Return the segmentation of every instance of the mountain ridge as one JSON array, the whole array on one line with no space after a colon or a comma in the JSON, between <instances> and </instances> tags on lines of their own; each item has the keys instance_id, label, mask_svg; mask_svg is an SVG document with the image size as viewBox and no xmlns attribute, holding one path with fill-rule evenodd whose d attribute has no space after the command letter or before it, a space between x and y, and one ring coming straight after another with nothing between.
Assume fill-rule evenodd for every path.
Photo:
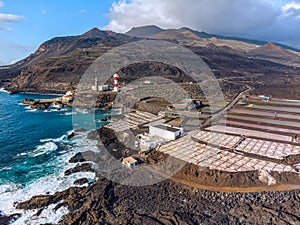
<instances>
[{"instance_id":1,"label":"mountain ridge","mask_svg":"<svg viewBox=\"0 0 300 225\"><path fill-rule=\"evenodd\" d=\"M146 25L148 26L135 27L133 28L129 31L124 34L131 36L135 36L134 35L136 31L140 35L135 37L144 37L151 38L156 36L163 32L169 31L173 31L181 32L188 31L193 33L199 37L202 38L216 38L222 40L232 40L244 42L252 44L263 45L268 43L271 41L265 41L250 39L239 37L223 36L225 35L210 34L204 31L197 31L187 27L183 27L178 29L163 29L155 25ZM287 45L275 42L273 43L284 48L295 51L300 52L300 49L295 48ZM148 29L154 29L154 26L157 31L157 32L152 35L148 35Z\"/></svg>"},{"instance_id":2,"label":"mountain ridge","mask_svg":"<svg viewBox=\"0 0 300 225\"><path fill-rule=\"evenodd\" d=\"M41 44L37 50L29 56L22 60L12 65L5 67L0 67L0 84L12 92L24 92L57 93L58 91L62 93L69 89L75 89L77 84L88 67L101 55L115 47L135 41L153 39L170 41L189 49L202 58L205 63L212 69L217 79L228 79L231 77L239 77L244 80L251 80L260 83L261 81L256 81L252 79L268 80L270 75L276 74L278 78L278 82L288 83L292 83L289 74L298 74L296 67L300 69L300 62L298 53L284 48L275 44L256 45L234 40L226 40L215 37L210 37L206 32L197 32L187 28L165 30L156 34L162 33L166 35L166 38L159 37L153 38L139 38L109 31L104 31L94 28L78 36L57 37L53 38ZM147 65L143 64L131 65L122 69L121 74L125 73L129 76L126 80L127 83L143 74L147 76L165 76L169 78L179 79L182 75L180 71L170 65L158 65L150 61ZM174 35L173 39L169 39L168 35L173 32ZM145 74L145 69L149 70Z\"/></svg>"}]
</instances>

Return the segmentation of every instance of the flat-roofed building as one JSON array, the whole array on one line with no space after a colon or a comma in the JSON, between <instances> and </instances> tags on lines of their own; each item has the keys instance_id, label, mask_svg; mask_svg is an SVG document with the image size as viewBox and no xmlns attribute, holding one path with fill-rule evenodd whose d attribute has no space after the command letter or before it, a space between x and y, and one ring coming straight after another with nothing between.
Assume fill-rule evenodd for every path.
<instances>
[{"instance_id":1,"label":"flat-roofed building","mask_svg":"<svg viewBox=\"0 0 300 225\"><path fill-rule=\"evenodd\" d=\"M163 124L159 124L157 125L153 125L149 126L149 132L151 136L156 136L164 139L171 140L176 140L176 139L181 137L182 136L184 132L183 128L173 127Z\"/></svg>"}]
</instances>

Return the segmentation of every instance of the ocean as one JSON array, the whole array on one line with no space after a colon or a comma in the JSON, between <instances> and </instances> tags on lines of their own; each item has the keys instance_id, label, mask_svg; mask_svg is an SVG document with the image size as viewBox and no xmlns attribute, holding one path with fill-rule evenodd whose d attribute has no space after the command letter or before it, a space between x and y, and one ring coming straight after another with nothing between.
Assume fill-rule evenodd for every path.
<instances>
[{"instance_id":1,"label":"ocean","mask_svg":"<svg viewBox=\"0 0 300 225\"><path fill-rule=\"evenodd\" d=\"M86 138L88 132L83 132L69 140L68 135L72 133L74 129L83 128L90 130L101 127L108 122L103 122L100 120L111 115L111 112L102 110L92 111L73 108L63 108L61 109L53 108L49 110L35 110L25 105L19 103L25 98L40 99L57 97L53 95L25 94L10 95L2 89L0 92L0 213L4 215L9 215L15 213L21 213L22 217L13 224L38 224L47 223L56 224L67 212L67 208L62 207L58 211L54 212L50 209L56 207L54 205L43 211L42 215L38 218L34 216L37 211L31 211L25 212L16 210L13 203L27 200L36 195L49 193L52 194L58 191L64 190L74 185L75 180L85 177L92 181L96 179L95 173L79 173L66 177L64 171L74 166L68 163L69 159L75 154L80 151L96 149L96 143Z\"/></svg>"}]
</instances>

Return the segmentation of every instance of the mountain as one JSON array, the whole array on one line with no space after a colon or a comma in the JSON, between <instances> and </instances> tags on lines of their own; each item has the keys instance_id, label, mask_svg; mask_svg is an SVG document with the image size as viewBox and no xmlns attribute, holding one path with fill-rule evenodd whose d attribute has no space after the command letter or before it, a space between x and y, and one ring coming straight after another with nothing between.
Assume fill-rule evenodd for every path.
<instances>
[{"instance_id":1,"label":"mountain","mask_svg":"<svg viewBox=\"0 0 300 225\"><path fill-rule=\"evenodd\" d=\"M93 38L104 37L110 35L107 32L99 30L98 28L94 28L81 35L80 36L80 37L85 39L89 38Z\"/></svg>"},{"instance_id":2,"label":"mountain","mask_svg":"<svg viewBox=\"0 0 300 225\"><path fill-rule=\"evenodd\" d=\"M236 51L240 54L244 54L245 56L268 60L286 65L293 66L300 64L299 55L299 50L292 47L276 43L272 43L273 45L281 48L281 51L277 51L267 50L270 44L267 42L236 37L229 37L201 32L185 27L178 29L167 29L163 30L158 27L154 26L146 26L144 27L133 28L130 33L132 37L136 34L140 37L144 37L148 38L174 41L187 46L210 47L215 46L221 48L228 47L230 48L226 48L231 51L232 49ZM149 32L147 31L154 29L157 32Z\"/></svg>"},{"instance_id":3,"label":"mountain","mask_svg":"<svg viewBox=\"0 0 300 225\"><path fill-rule=\"evenodd\" d=\"M299 56L292 52L286 49L285 49L281 46L279 46L271 42L270 42L266 44L258 47L249 51L248 54L248 55L252 57L259 58L268 59L280 62L281 61L285 61L293 63L296 62L300 63Z\"/></svg>"},{"instance_id":4,"label":"mountain","mask_svg":"<svg viewBox=\"0 0 300 225\"><path fill-rule=\"evenodd\" d=\"M156 34L152 36L152 38L161 39L178 40L183 40L187 39L194 40L201 40L202 38L200 37L192 31L190 30L186 30L180 29L182 30L169 29Z\"/></svg>"},{"instance_id":5,"label":"mountain","mask_svg":"<svg viewBox=\"0 0 300 225\"><path fill-rule=\"evenodd\" d=\"M126 33L125 34L129 36L131 36L143 38L151 37L159 33L164 31L164 30L154 25L150 25L148 26L138 27L134 27L129 31Z\"/></svg>"},{"instance_id":6,"label":"mountain","mask_svg":"<svg viewBox=\"0 0 300 225\"><path fill-rule=\"evenodd\" d=\"M93 28L93 29L81 35L65 37L57 37L43 43L39 47L34 53L22 60L10 66L0 67L0 81L12 80L8 88L13 91L48 92L64 92L78 82L85 71L92 63L96 59L111 48L134 41L140 40L137 38L128 36L110 31L100 31L99 29Z\"/></svg>"},{"instance_id":7,"label":"mountain","mask_svg":"<svg viewBox=\"0 0 300 225\"><path fill-rule=\"evenodd\" d=\"M290 92L289 96L300 96L298 92L300 71L299 52L294 51L272 43L267 43L260 45L233 39L222 39L218 36L214 36L204 32L200 32L187 28L162 30L154 25L141 28L133 28L129 34L155 39L161 39L173 42L191 50L201 58L212 70L216 78L229 84L233 78L235 85L237 80L251 84L260 93L266 90L270 91L275 90L274 95L283 93L287 95L287 88ZM43 92L62 93L69 89L75 89L81 77L89 66L101 55L115 47L135 41L143 40L143 38L121 34L110 31L104 31L94 28L81 35L64 37L57 37L43 43L34 53L22 60L12 65L0 68L0 85L13 92ZM146 76L162 76L177 82L190 82L190 78L176 67L157 62L146 62L127 66L119 71L121 82L129 83L134 80ZM236 93L233 88L231 93Z\"/></svg>"},{"instance_id":8,"label":"mountain","mask_svg":"<svg viewBox=\"0 0 300 225\"><path fill-rule=\"evenodd\" d=\"M230 41L235 41L256 45L263 45L269 43L265 41L254 40L245 38L225 36L222 35L210 34L203 31L199 32L189 28L185 27L178 29L162 29L156 26L151 25L151 26L134 27L130 31L126 33L126 35L138 37L150 38L167 39L172 40L177 39L175 40L181 39L179 40L186 39L196 39L201 38L208 39L215 38L219 40ZM278 43L274 43L277 45L290 50L300 52L300 50L289 46Z\"/></svg>"}]
</instances>

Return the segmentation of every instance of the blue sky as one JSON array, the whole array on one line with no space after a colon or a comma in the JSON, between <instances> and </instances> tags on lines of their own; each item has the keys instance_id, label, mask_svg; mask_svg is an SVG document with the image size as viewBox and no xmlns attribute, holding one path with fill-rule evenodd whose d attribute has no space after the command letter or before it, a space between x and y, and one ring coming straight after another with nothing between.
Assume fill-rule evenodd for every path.
<instances>
[{"instance_id":1,"label":"blue sky","mask_svg":"<svg viewBox=\"0 0 300 225\"><path fill-rule=\"evenodd\" d=\"M0 64L5 64L18 59L22 58L32 52L43 42L55 36L78 35L94 27L102 27L107 24L109 20L106 14L109 13L109 8L113 1L107 0L92 0L88 1L82 0L4 0L4 5L0 9L0 14L11 14L22 17L20 18L22 19L1 24L1 16L0 19Z\"/></svg>"},{"instance_id":2,"label":"blue sky","mask_svg":"<svg viewBox=\"0 0 300 225\"><path fill-rule=\"evenodd\" d=\"M300 48L300 0L226 0L120 0L5 0L0 0L0 65L11 63L22 58L35 51L40 44L45 41L57 36L78 35L94 27L113 30L119 32L124 32L135 26L154 24L166 28L177 28L186 26L199 30L203 30L207 32L234 36L238 36L270 41L276 41Z\"/></svg>"}]
</instances>

